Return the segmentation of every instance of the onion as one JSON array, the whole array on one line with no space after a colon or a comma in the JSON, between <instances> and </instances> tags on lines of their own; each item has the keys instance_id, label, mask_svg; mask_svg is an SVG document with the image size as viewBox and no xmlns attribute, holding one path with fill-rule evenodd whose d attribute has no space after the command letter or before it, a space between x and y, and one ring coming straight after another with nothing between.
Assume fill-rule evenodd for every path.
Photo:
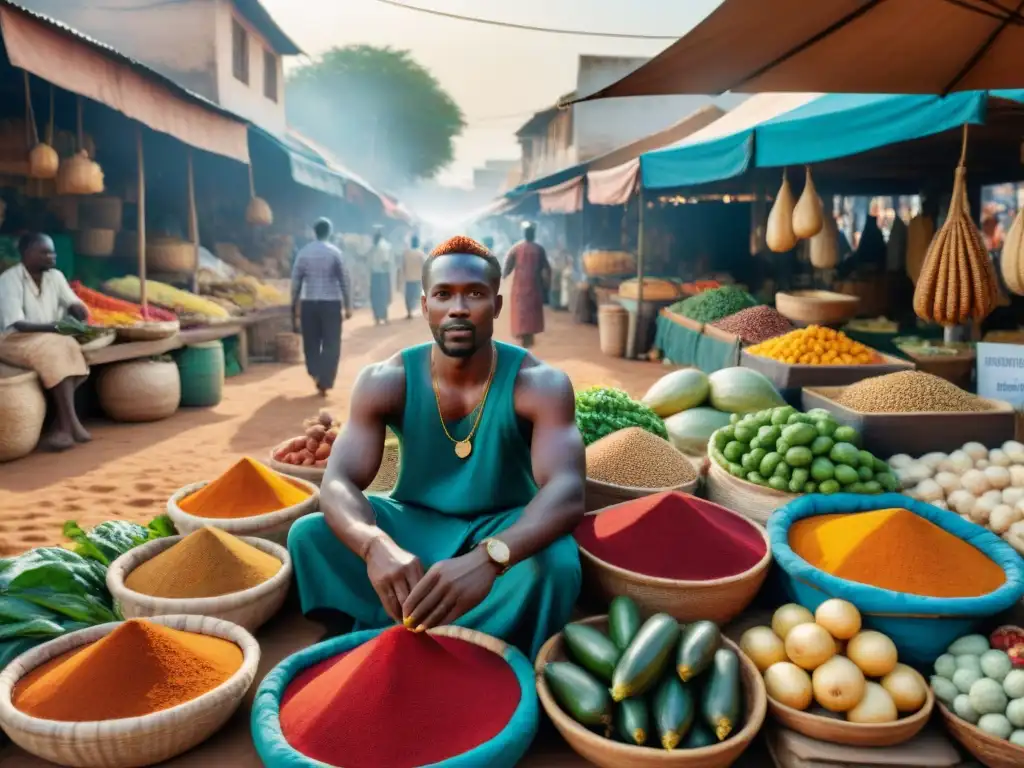
<instances>
[{"instance_id":1,"label":"onion","mask_svg":"<svg viewBox=\"0 0 1024 768\"><path fill-rule=\"evenodd\" d=\"M897 707L889 693L879 683L867 682L862 700L853 708L847 712L847 718L850 722L859 723L887 723L896 721L898 717Z\"/></svg>"},{"instance_id":2,"label":"onion","mask_svg":"<svg viewBox=\"0 0 1024 768\"><path fill-rule=\"evenodd\" d=\"M883 677L889 674L897 666L898 656L896 646L890 638L878 632L869 630L860 633L850 640L847 647L847 656L867 677Z\"/></svg>"},{"instance_id":3,"label":"onion","mask_svg":"<svg viewBox=\"0 0 1024 768\"><path fill-rule=\"evenodd\" d=\"M774 613L770 627L779 638L785 641L789 633L795 626L808 623L813 623L814 618L811 612L806 608L797 604L791 603L782 606Z\"/></svg>"},{"instance_id":4,"label":"onion","mask_svg":"<svg viewBox=\"0 0 1024 768\"><path fill-rule=\"evenodd\" d=\"M812 676L812 686L815 699L822 707L832 712L846 712L856 706L863 697L866 683L864 675L854 663L842 656L835 656L816 669Z\"/></svg>"},{"instance_id":5,"label":"onion","mask_svg":"<svg viewBox=\"0 0 1024 768\"><path fill-rule=\"evenodd\" d=\"M833 637L839 640L848 640L856 635L861 629L861 617L856 607L852 604L844 600L834 598L825 601L817 609L815 613L815 622L826 629Z\"/></svg>"},{"instance_id":6,"label":"onion","mask_svg":"<svg viewBox=\"0 0 1024 768\"><path fill-rule=\"evenodd\" d=\"M740 648L753 662L762 673L775 664L787 660L784 643L769 627L759 626L748 630L741 636Z\"/></svg>"},{"instance_id":7,"label":"onion","mask_svg":"<svg viewBox=\"0 0 1024 768\"><path fill-rule=\"evenodd\" d=\"M811 677L806 671L791 663L783 661L772 665L764 673L764 680L768 696L780 703L798 710L805 710L810 705L813 695Z\"/></svg>"},{"instance_id":8,"label":"onion","mask_svg":"<svg viewBox=\"0 0 1024 768\"><path fill-rule=\"evenodd\" d=\"M815 623L797 625L789 633L785 641L785 651L791 661L806 670L813 670L835 655L836 649L834 639L825 628Z\"/></svg>"},{"instance_id":9,"label":"onion","mask_svg":"<svg viewBox=\"0 0 1024 768\"><path fill-rule=\"evenodd\" d=\"M891 697L898 711L909 713L917 712L923 707L927 697L926 684L923 678L912 668L903 664L897 664L893 671L882 679L881 685Z\"/></svg>"},{"instance_id":10,"label":"onion","mask_svg":"<svg viewBox=\"0 0 1024 768\"><path fill-rule=\"evenodd\" d=\"M984 445L978 442L968 442L960 449L969 456L975 462L981 459L988 459L988 450Z\"/></svg>"}]
</instances>

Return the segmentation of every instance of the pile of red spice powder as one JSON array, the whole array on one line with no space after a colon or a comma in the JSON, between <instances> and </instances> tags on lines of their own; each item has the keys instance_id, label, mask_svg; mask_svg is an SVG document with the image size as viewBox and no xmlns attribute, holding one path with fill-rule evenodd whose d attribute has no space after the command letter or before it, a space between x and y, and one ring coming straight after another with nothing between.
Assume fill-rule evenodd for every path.
<instances>
[{"instance_id":1,"label":"pile of red spice powder","mask_svg":"<svg viewBox=\"0 0 1024 768\"><path fill-rule=\"evenodd\" d=\"M680 492L666 492L630 501L596 515L587 515L574 532L580 547L603 561L632 572L654 577L691 581L705 581L737 575L750 569L763 558L767 550L765 540L753 525L713 504Z\"/></svg>"},{"instance_id":2,"label":"pile of red spice powder","mask_svg":"<svg viewBox=\"0 0 1024 768\"><path fill-rule=\"evenodd\" d=\"M298 675L285 692L280 709L280 722L285 740L301 754L327 764L347 768L412 768L429 765L464 753L494 738L509 722L521 699L520 687L512 669L498 654L463 640L417 633L396 626L348 653L325 660Z\"/></svg>"}]
</instances>

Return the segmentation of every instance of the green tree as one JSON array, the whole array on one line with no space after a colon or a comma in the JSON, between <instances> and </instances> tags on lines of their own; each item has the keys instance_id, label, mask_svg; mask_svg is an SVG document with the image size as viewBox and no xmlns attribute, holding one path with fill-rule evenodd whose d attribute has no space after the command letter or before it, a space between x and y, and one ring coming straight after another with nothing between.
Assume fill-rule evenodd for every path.
<instances>
[{"instance_id":1,"label":"green tree","mask_svg":"<svg viewBox=\"0 0 1024 768\"><path fill-rule=\"evenodd\" d=\"M462 111L432 74L415 61L407 51L363 45L354 45L331 50L312 63L298 68L289 79L287 93L288 122L302 133L336 154L345 164L374 182L389 186L432 176L451 162L454 156L454 140L465 126Z\"/></svg>"}]
</instances>

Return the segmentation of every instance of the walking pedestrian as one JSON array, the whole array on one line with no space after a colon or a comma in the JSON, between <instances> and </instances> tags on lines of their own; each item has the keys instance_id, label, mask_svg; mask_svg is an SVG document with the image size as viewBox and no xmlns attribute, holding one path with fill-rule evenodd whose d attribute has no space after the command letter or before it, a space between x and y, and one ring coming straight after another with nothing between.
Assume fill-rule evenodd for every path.
<instances>
[{"instance_id":1,"label":"walking pedestrian","mask_svg":"<svg viewBox=\"0 0 1024 768\"><path fill-rule=\"evenodd\" d=\"M341 251L329 241L332 231L331 221L322 217L314 225L316 240L303 247L296 257L292 275L292 310L293 328L297 332L301 314L301 329L307 371L314 382L322 398L334 385L341 353L342 311L346 320L352 317L349 275L343 263Z\"/></svg>"},{"instance_id":2,"label":"walking pedestrian","mask_svg":"<svg viewBox=\"0 0 1024 768\"><path fill-rule=\"evenodd\" d=\"M402 271L404 279L404 294L407 311L407 319L411 319L413 309L419 305L422 292L422 269L426 257L420 246L419 236L413 234L410 239L410 246L404 253L402 257Z\"/></svg>"},{"instance_id":3,"label":"walking pedestrian","mask_svg":"<svg viewBox=\"0 0 1024 768\"><path fill-rule=\"evenodd\" d=\"M528 349L533 346L535 336L544 330L543 306L551 271L544 248L536 243L536 226L524 221L523 228L524 239L512 247L505 258L503 273L506 278L515 270L515 277L510 294L511 302L511 325L513 334L524 348Z\"/></svg>"},{"instance_id":4,"label":"walking pedestrian","mask_svg":"<svg viewBox=\"0 0 1024 768\"><path fill-rule=\"evenodd\" d=\"M384 238L381 230L378 226L373 236L373 244L369 254L369 264L371 275L370 292L371 304L375 321L375 325L388 323L388 308L391 302L392 296L391 292L393 263L390 244Z\"/></svg>"}]
</instances>

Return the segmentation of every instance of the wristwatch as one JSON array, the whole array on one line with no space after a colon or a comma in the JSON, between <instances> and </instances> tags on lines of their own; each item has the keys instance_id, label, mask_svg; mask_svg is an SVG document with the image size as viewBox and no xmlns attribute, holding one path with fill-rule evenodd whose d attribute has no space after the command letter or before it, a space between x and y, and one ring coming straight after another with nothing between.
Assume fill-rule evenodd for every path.
<instances>
[{"instance_id":1,"label":"wristwatch","mask_svg":"<svg viewBox=\"0 0 1024 768\"><path fill-rule=\"evenodd\" d=\"M504 542L499 539L491 537L484 540L482 544L489 559L499 567L499 576L504 574L509 569L511 559L509 547Z\"/></svg>"}]
</instances>

